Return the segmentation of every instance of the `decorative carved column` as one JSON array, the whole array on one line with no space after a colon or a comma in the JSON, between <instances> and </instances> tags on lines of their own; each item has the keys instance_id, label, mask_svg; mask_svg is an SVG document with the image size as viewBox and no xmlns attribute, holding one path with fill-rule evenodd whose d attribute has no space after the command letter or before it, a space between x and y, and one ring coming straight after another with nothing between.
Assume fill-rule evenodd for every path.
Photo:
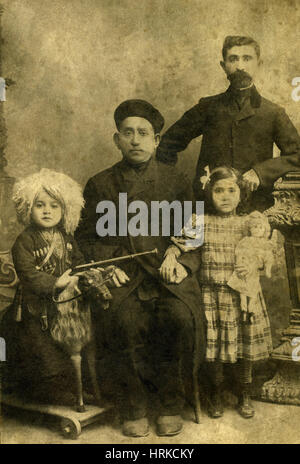
<instances>
[{"instance_id":1,"label":"decorative carved column","mask_svg":"<svg viewBox=\"0 0 300 464\"><path fill-rule=\"evenodd\" d=\"M292 172L281 178L275 183L273 195L275 200L274 206L265 211L273 228L280 230L284 236L285 240L285 251L288 277L292 307L289 327L283 331L282 336L281 343L272 353L271 358L277 362L277 371L274 377L270 380L264 383L261 394L261 399L271 402L289 404L300 405L300 287L300 172Z\"/></svg>"}]
</instances>

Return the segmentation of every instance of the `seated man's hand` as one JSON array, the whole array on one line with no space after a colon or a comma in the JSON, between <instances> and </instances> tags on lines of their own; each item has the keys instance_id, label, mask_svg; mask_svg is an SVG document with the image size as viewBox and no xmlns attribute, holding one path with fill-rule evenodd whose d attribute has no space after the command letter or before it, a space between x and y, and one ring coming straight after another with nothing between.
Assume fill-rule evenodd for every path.
<instances>
[{"instance_id":1,"label":"seated man's hand","mask_svg":"<svg viewBox=\"0 0 300 464\"><path fill-rule=\"evenodd\" d=\"M176 275L175 272L176 265L178 264L176 258L174 254L170 253L166 255L164 260L159 269L160 275L164 282L169 283L174 283Z\"/></svg>"},{"instance_id":2,"label":"seated man's hand","mask_svg":"<svg viewBox=\"0 0 300 464\"><path fill-rule=\"evenodd\" d=\"M165 258L160 268L159 267L160 275L166 283L174 283L178 284L182 282L187 276L188 274L184 266L177 262L176 257L170 254L165 257Z\"/></svg>"},{"instance_id":3,"label":"seated man's hand","mask_svg":"<svg viewBox=\"0 0 300 464\"><path fill-rule=\"evenodd\" d=\"M107 277L111 276L107 283L107 286L112 287L120 287L125 284L130 280L126 273L121 269L115 266L109 266L104 270L109 273Z\"/></svg>"},{"instance_id":4,"label":"seated man's hand","mask_svg":"<svg viewBox=\"0 0 300 464\"><path fill-rule=\"evenodd\" d=\"M176 279L175 277L175 282L176 284L180 284L188 275L188 273L186 269L182 264L178 263L175 269Z\"/></svg>"}]
</instances>

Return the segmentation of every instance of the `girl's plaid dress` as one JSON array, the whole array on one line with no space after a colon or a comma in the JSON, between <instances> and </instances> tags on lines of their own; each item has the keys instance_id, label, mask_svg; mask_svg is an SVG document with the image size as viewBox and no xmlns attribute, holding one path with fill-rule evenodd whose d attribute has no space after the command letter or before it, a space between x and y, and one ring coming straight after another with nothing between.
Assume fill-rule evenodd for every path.
<instances>
[{"instance_id":1,"label":"girl's plaid dress","mask_svg":"<svg viewBox=\"0 0 300 464\"><path fill-rule=\"evenodd\" d=\"M251 361L261 360L268 357L272 349L272 343L270 325L265 303L262 294L258 294L256 303L259 308L251 323L246 323L241 320L240 295L226 284L234 270L235 256L235 246L247 233L245 223L246 216L231 216L205 216L204 227L204 243L201 248L200 283L202 288L201 305L205 312L207 323L207 338L206 361L219 361L227 363L234 363L241 358Z\"/></svg>"}]
</instances>

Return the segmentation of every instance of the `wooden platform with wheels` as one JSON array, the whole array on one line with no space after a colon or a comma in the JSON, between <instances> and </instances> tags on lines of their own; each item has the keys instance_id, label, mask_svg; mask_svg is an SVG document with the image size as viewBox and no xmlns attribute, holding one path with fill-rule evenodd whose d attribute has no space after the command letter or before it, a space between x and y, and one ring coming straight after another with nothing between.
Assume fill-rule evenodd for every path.
<instances>
[{"instance_id":1,"label":"wooden platform with wheels","mask_svg":"<svg viewBox=\"0 0 300 464\"><path fill-rule=\"evenodd\" d=\"M3 393L1 397L1 401L2 405L28 411L31 411L55 417L60 420L60 430L65 438L73 439L77 439L81 432L83 427L96 422L102 418L104 412L105 412L112 407L108 405L102 408L94 405L85 405L86 412L77 412L70 407L66 406L43 404L25 401L18 397L12 394L7 394Z\"/></svg>"}]
</instances>

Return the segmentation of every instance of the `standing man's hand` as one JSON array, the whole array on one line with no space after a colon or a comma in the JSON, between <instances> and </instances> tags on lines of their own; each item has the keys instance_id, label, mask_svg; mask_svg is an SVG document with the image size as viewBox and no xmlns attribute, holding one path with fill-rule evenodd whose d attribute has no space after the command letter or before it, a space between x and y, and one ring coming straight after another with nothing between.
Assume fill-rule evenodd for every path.
<instances>
[{"instance_id":1,"label":"standing man's hand","mask_svg":"<svg viewBox=\"0 0 300 464\"><path fill-rule=\"evenodd\" d=\"M260 184L260 182L259 178L256 173L254 169L250 169L250 170L243 174L243 178L246 183L248 186L251 192L256 191Z\"/></svg>"}]
</instances>

